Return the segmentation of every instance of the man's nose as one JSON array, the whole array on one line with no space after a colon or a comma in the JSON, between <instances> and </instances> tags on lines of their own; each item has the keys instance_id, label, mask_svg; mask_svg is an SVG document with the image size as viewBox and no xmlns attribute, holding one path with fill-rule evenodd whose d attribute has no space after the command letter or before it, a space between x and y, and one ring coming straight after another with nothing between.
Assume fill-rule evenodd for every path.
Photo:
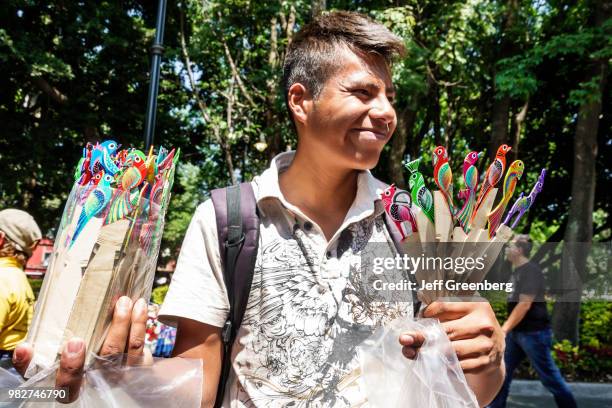
<instances>
[{"instance_id":1,"label":"man's nose","mask_svg":"<svg viewBox=\"0 0 612 408\"><path fill-rule=\"evenodd\" d=\"M396 116L395 111L393 106L385 94L380 96L372 100L372 107L370 110L370 116L374 119L382 120L386 123L390 124L394 121Z\"/></svg>"}]
</instances>

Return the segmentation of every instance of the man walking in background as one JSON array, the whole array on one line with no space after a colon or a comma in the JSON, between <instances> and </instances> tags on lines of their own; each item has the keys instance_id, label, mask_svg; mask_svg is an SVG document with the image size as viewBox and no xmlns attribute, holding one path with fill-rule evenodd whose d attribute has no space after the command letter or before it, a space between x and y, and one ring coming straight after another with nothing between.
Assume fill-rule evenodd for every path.
<instances>
[{"instance_id":1,"label":"man walking in background","mask_svg":"<svg viewBox=\"0 0 612 408\"><path fill-rule=\"evenodd\" d=\"M33 315L34 295L24 271L27 261L41 238L41 232L37 224L31 215L23 211L15 209L0 210L0 367L13 371L11 360L15 347L25 339Z\"/></svg>"},{"instance_id":2,"label":"man walking in background","mask_svg":"<svg viewBox=\"0 0 612 408\"><path fill-rule=\"evenodd\" d=\"M576 402L568 386L551 356L552 340L552 333L549 322L549 318L544 297L544 278L540 267L529 260L532 244L528 235L517 235L507 248L505 253L506 257L511 263L513 268L512 281L514 289L508 300L508 308L509 316L501 328L506 335L506 348L505 353L506 377L501 390L489 407L494 408L505 407L513 372L526 355L539 376L542 383L553 395L558 407L577 407Z\"/></svg>"}]
</instances>

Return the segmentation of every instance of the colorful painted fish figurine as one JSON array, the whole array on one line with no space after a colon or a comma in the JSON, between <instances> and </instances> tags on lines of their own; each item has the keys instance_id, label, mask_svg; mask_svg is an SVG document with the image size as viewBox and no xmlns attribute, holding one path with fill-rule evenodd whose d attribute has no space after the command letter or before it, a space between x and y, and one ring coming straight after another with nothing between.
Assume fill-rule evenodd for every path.
<instances>
[{"instance_id":1,"label":"colorful painted fish figurine","mask_svg":"<svg viewBox=\"0 0 612 408\"><path fill-rule=\"evenodd\" d=\"M460 211L457 214L458 221L466 234L470 232L469 224L476 200L476 192L478 181L478 170L476 164L478 160L482 155L482 152L472 151L466 155L463 165L463 176L466 187L466 189L462 190L458 195L460 199L464 200L464 204Z\"/></svg>"},{"instance_id":2,"label":"colorful painted fish figurine","mask_svg":"<svg viewBox=\"0 0 612 408\"><path fill-rule=\"evenodd\" d=\"M514 215L518 212L518 214L511 226L513 230L525 212L527 212L533 204L537 195L542 191L544 183L544 179L546 174L546 169L542 169L539 177L533 188L528 196L524 197L524 193L523 192L515 202L509 211L503 223L503 224L508 225Z\"/></svg>"},{"instance_id":3,"label":"colorful painted fish figurine","mask_svg":"<svg viewBox=\"0 0 612 408\"><path fill-rule=\"evenodd\" d=\"M391 185L382 192L381 198L383 202L385 210L394 223L401 235L401 240L403 240L418 230L415 217L411 209L412 200L409 193L403 190L399 190L393 185Z\"/></svg>"},{"instance_id":4,"label":"colorful painted fish figurine","mask_svg":"<svg viewBox=\"0 0 612 408\"><path fill-rule=\"evenodd\" d=\"M116 152L119 146L114 140L108 140L95 146L92 152L90 167L90 172L95 173L102 167L107 174L114 175L120 170L114 162L112 157Z\"/></svg>"},{"instance_id":5,"label":"colorful painted fish figurine","mask_svg":"<svg viewBox=\"0 0 612 408\"><path fill-rule=\"evenodd\" d=\"M453 217L456 213L455 206L453 200L453 194L452 173L448 159L448 154L446 148L442 146L437 146L434 150L433 154L434 176L434 180L440 191L441 191L445 198L449 207L450 212Z\"/></svg>"},{"instance_id":6,"label":"colorful painted fish figurine","mask_svg":"<svg viewBox=\"0 0 612 408\"><path fill-rule=\"evenodd\" d=\"M112 176L105 174L96 187L88 196L83 206L74 232L72 238L70 246L72 246L90 219L100 214L106 207L112 195L110 184L113 180Z\"/></svg>"},{"instance_id":7,"label":"colorful painted fish figurine","mask_svg":"<svg viewBox=\"0 0 612 408\"><path fill-rule=\"evenodd\" d=\"M419 164L421 159L419 158L404 165L410 172L409 183L409 187L411 190L412 201L421 208L423 212L432 223L434 222L434 213L433 198L432 194L425 184L424 176L418 171Z\"/></svg>"},{"instance_id":8,"label":"colorful painted fish figurine","mask_svg":"<svg viewBox=\"0 0 612 408\"><path fill-rule=\"evenodd\" d=\"M504 211L514 192L516 185L522 176L524 169L524 163L520 160L516 160L509 167L504 180L503 193L502 199L495 208L488 216L488 235L490 240L494 236L496 231L500 224Z\"/></svg>"},{"instance_id":9,"label":"colorful painted fish figurine","mask_svg":"<svg viewBox=\"0 0 612 408\"><path fill-rule=\"evenodd\" d=\"M470 221L474 221L473 220L481 206L484 202L487 196L503 177L506 165L506 155L511 149L511 147L503 143L498 149L494 160L490 165L485 173L481 188Z\"/></svg>"}]
</instances>

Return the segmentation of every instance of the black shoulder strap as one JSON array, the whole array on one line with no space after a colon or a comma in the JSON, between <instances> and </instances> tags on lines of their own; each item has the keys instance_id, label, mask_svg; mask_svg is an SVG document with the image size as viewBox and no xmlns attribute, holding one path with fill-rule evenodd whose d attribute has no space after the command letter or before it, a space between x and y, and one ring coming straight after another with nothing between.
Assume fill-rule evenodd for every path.
<instances>
[{"instance_id":1,"label":"black shoulder strap","mask_svg":"<svg viewBox=\"0 0 612 408\"><path fill-rule=\"evenodd\" d=\"M231 350L246 309L252 281L257 252L259 232L259 218L257 212L256 200L250 183L242 183L225 188L216 189L211 192L211 197L215 211L221 260L224 267L224 280L228 295L230 308L227 319L222 330L222 336L224 351L220 379L216 398L215 407L221 407L226 384L231 370Z\"/></svg>"},{"instance_id":2,"label":"black shoulder strap","mask_svg":"<svg viewBox=\"0 0 612 408\"><path fill-rule=\"evenodd\" d=\"M387 212L385 210L384 215L384 219L387 230L393 241L395 247L398 253L401 253L401 239L399 235L396 230L393 226L394 225ZM413 301L413 311L415 318L420 311L421 302L417 296L417 291L413 289L412 293ZM417 285L416 279L414 274L410 273L408 275L410 281L415 285Z\"/></svg>"}]
</instances>

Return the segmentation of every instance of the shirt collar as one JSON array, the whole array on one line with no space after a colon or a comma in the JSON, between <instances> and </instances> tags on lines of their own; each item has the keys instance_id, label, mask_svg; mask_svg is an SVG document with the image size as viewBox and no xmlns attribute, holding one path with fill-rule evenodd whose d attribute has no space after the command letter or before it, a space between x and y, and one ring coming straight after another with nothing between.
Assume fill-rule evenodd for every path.
<instances>
[{"instance_id":1,"label":"shirt collar","mask_svg":"<svg viewBox=\"0 0 612 408\"><path fill-rule=\"evenodd\" d=\"M358 173L357 190L355 198L348 212L343 224L355 222L367 217L374 213L379 214L383 212L384 208L380 199L380 192L387 186L375 178L368 169ZM307 218L299 209L287 201L280 190L279 179L279 174L286 170L294 159L295 151L288 151L280 154L273 158L269 168L265 170L262 174L254 179L255 189L255 193L258 203L265 199L274 198L279 200L284 207L301 216Z\"/></svg>"}]
</instances>

